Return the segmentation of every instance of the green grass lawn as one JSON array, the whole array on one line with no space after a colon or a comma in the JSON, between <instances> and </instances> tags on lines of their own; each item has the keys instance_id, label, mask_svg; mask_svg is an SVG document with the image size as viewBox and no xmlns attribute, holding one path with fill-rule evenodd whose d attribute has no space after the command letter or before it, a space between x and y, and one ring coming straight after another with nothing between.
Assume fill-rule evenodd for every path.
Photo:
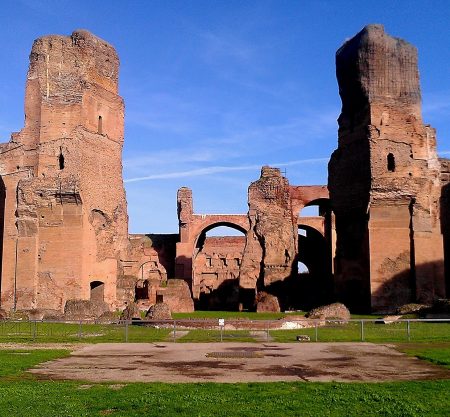
<instances>
[{"instance_id":1,"label":"green grass lawn","mask_svg":"<svg viewBox=\"0 0 450 417\"><path fill-rule=\"evenodd\" d=\"M188 334L177 340L180 342L219 342L221 339L221 334L220 330L210 330L197 329L193 330L190 330ZM255 338L250 335L249 331L243 330L236 330L232 331L223 331L222 336L222 341L227 342L256 342Z\"/></svg>"},{"instance_id":2,"label":"green grass lawn","mask_svg":"<svg viewBox=\"0 0 450 417\"><path fill-rule=\"evenodd\" d=\"M445 367L450 369L450 342L439 342L437 343L418 343L398 344L397 347L400 351L407 353L409 355L418 357L420 359L428 361Z\"/></svg>"},{"instance_id":3,"label":"green grass lawn","mask_svg":"<svg viewBox=\"0 0 450 417\"><path fill-rule=\"evenodd\" d=\"M377 343L388 342L399 342L408 341L408 335L406 322L388 324L377 324L369 322L365 322L363 326L363 337L364 341ZM350 322L346 324L329 325L317 328L317 340L320 342L343 342L362 341L361 322ZM437 323L411 322L410 325L409 340L414 342L421 341L450 341L450 322ZM270 336L277 342L294 342L297 335L308 335L313 342L316 338L315 328L304 328L306 329L288 330L270 330Z\"/></svg>"},{"instance_id":4,"label":"green grass lawn","mask_svg":"<svg viewBox=\"0 0 450 417\"><path fill-rule=\"evenodd\" d=\"M221 384L208 383L194 384L131 383L97 384L80 381L59 381L37 380L32 374L23 374L24 370L41 362L65 356L69 353L63 350L0 350L0 416L19 417L137 416L259 416L362 417L380 416L393 417L446 417L450 415L450 380L442 381L383 383L267 383ZM421 348L435 350L431 356L441 355L448 364L450 360L449 346L436 348L429 344Z\"/></svg>"},{"instance_id":5,"label":"green grass lawn","mask_svg":"<svg viewBox=\"0 0 450 417\"><path fill-rule=\"evenodd\" d=\"M172 327L160 328L149 326L127 325L127 331L124 324L83 324L28 322L14 322L0 321L0 342L76 343L123 342L152 342L171 341ZM417 322L411 321L408 334L406 322L401 322L389 324L376 324L372 322L364 322L363 333L360 320L343 324L332 324L317 327L317 342L336 342L361 341L363 336L364 341L379 343L388 342L450 341L450 322ZM270 330L270 337L277 342L296 342L296 335L308 335L312 341L316 341L316 330L312 328L291 330ZM204 342L220 340L220 332L217 328L212 330L208 329L199 329L193 330L177 341ZM254 342L256 338L250 337L248 330L224 331L224 341L245 341ZM232 319L230 315L225 321Z\"/></svg>"},{"instance_id":6,"label":"green grass lawn","mask_svg":"<svg viewBox=\"0 0 450 417\"><path fill-rule=\"evenodd\" d=\"M61 323L23 322L13 322L0 321L0 342L14 342L71 343L81 342L86 343L115 342L124 342L126 338L131 342L154 342L166 340L172 330L165 328L157 328L145 326L129 325L127 331L124 324L81 324Z\"/></svg>"}]
</instances>

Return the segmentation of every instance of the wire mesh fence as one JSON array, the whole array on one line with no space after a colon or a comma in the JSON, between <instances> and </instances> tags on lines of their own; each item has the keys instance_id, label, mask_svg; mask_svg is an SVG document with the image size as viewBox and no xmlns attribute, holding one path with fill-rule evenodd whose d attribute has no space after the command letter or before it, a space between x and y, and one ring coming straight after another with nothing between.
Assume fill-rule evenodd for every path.
<instances>
[{"instance_id":1,"label":"wire mesh fence","mask_svg":"<svg viewBox=\"0 0 450 417\"><path fill-rule=\"evenodd\" d=\"M102 323L90 321L74 321L70 322L48 321L0 320L0 343L22 342L57 343L146 342L225 342L229 341L244 342L392 342L450 341L450 319L404 319L388 322L378 319L324 320L313 320L309 319L292 321L274 320L239 320L188 319L184 320L139 320Z\"/></svg>"}]
</instances>

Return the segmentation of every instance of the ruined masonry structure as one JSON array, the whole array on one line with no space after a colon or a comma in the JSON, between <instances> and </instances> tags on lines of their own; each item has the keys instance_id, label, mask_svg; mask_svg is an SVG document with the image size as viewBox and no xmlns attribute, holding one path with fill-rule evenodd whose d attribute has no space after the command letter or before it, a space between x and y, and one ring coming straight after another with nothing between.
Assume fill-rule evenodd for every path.
<instances>
[{"instance_id":1,"label":"ruined masonry structure","mask_svg":"<svg viewBox=\"0 0 450 417\"><path fill-rule=\"evenodd\" d=\"M2 144L0 150L1 198L4 215L2 239L1 286L1 303L3 308L25 309L40 308L62 310L67 299L89 299L91 290L101 299L113 305L116 299L116 281L119 274L119 260L128 243L126 199L122 179L122 155L124 118L124 103L118 92L118 78L119 60L114 48L102 40L85 31L76 31L70 36L46 36L35 41L32 48L26 84L25 103L25 127L18 133L13 134L10 143Z\"/></svg>"},{"instance_id":2,"label":"ruined masonry structure","mask_svg":"<svg viewBox=\"0 0 450 417\"><path fill-rule=\"evenodd\" d=\"M336 217L337 245L334 281L337 297L354 308L384 310L413 301L430 303L436 298L445 296L443 239L440 226L441 168L436 151L435 130L422 122L421 103L416 48L404 41L387 35L381 25L370 25L344 44L336 53L336 67L343 112L339 117L339 147L332 155L329 165L329 188L333 211Z\"/></svg>"},{"instance_id":3,"label":"ruined masonry structure","mask_svg":"<svg viewBox=\"0 0 450 417\"><path fill-rule=\"evenodd\" d=\"M381 25L370 25L344 44L335 55L341 105L338 148L330 158L328 186L292 186L279 169L265 166L248 190L248 214L197 214L191 189L180 187L177 197L179 232L171 235L128 234L127 209L122 174L124 104L118 93L119 60L113 47L85 30L76 31L70 36L46 36L33 42L26 85L24 129L13 134L9 143L0 144L0 308L11 311L32 309L62 312L67 304L73 309L114 310L134 301L142 311L162 300L173 311L188 312L195 309L241 309L268 309L309 308L339 300L355 311L390 311L407 302L427 302L450 295L450 161L437 158L435 130L422 122L416 48L404 41L387 35ZM212 236L207 233L223 225L239 231L239 236ZM317 216L302 216L303 207L317 206ZM298 265L304 265L309 272L303 274Z\"/></svg>"},{"instance_id":4,"label":"ruined masonry structure","mask_svg":"<svg viewBox=\"0 0 450 417\"><path fill-rule=\"evenodd\" d=\"M249 210L247 214L195 214L192 191L184 186L178 192L179 241L176 247L176 276L184 278L190 285L194 300L199 308L228 309L253 309L258 291L266 291L278 297L282 308L297 308L324 303L332 299L330 284L332 265L331 257L334 235L327 186L291 186L279 169L266 166L261 169L261 177L250 185L248 191L248 202ZM226 226L241 232L242 236L207 237L208 231L221 226ZM311 217L299 216L305 206L320 206L320 215ZM298 278L298 262L303 262L309 268L309 282Z\"/></svg>"}]
</instances>

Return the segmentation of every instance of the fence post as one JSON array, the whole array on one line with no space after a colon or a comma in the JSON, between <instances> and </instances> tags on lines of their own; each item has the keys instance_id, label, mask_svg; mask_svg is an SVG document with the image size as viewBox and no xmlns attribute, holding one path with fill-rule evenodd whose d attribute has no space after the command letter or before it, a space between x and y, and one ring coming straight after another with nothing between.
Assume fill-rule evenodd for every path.
<instances>
[{"instance_id":1,"label":"fence post","mask_svg":"<svg viewBox=\"0 0 450 417\"><path fill-rule=\"evenodd\" d=\"M176 322L174 319L173 324L173 342L176 342Z\"/></svg>"},{"instance_id":2,"label":"fence post","mask_svg":"<svg viewBox=\"0 0 450 417\"><path fill-rule=\"evenodd\" d=\"M80 319L79 324L78 338L81 339L82 335L82 322Z\"/></svg>"},{"instance_id":3,"label":"fence post","mask_svg":"<svg viewBox=\"0 0 450 417\"><path fill-rule=\"evenodd\" d=\"M270 341L269 340L269 321L267 321L266 324L266 342Z\"/></svg>"},{"instance_id":4,"label":"fence post","mask_svg":"<svg viewBox=\"0 0 450 417\"><path fill-rule=\"evenodd\" d=\"M410 320L407 320L407 339L409 343L410 340Z\"/></svg>"},{"instance_id":5,"label":"fence post","mask_svg":"<svg viewBox=\"0 0 450 417\"><path fill-rule=\"evenodd\" d=\"M315 324L315 342L319 341L318 340L318 322L316 319Z\"/></svg>"},{"instance_id":6,"label":"fence post","mask_svg":"<svg viewBox=\"0 0 450 417\"><path fill-rule=\"evenodd\" d=\"M361 341L364 342L364 320L361 320Z\"/></svg>"},{"instance_id":7,"label":"fence post","mask_svg":"<svg viewBox=\"0 0 450 417\"><path fill-rule=\"evenodd\" d=\"M37 334L37 324L36 320L34 320L33 333L33 341L35 341Z\"/></svg>"},{"instance_id":8,"label":"fence post","mask_svg":"<svg viewBox=\"0 0 450 417\"><path fill-rule=\"evenodd\" d=\"M125 323L125 343L129 342L128 341L128 320L126 320Z\"/></svg>"}]
</instances>

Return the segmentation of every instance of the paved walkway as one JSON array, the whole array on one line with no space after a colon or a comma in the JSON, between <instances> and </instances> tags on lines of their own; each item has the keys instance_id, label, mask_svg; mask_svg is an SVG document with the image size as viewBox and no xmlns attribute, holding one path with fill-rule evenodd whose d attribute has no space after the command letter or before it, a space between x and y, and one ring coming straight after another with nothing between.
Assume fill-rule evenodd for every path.
<instances>
[{"instance_id":1,"label":"paved walkway","mask_svg":"<svg viewBox=\"0 0 450 417\"><path fill-rule=\"evenodd\" d=\"M97 382L205 382L297 381L370 381L435 379L450 378L450 371L403 354L388 346L366 343L269 343L260 344L242 343L165 343L93 344L74 351L70 357L44 363L30 372L45 378L83 380Z\"/></svg>"}]
</instances>

